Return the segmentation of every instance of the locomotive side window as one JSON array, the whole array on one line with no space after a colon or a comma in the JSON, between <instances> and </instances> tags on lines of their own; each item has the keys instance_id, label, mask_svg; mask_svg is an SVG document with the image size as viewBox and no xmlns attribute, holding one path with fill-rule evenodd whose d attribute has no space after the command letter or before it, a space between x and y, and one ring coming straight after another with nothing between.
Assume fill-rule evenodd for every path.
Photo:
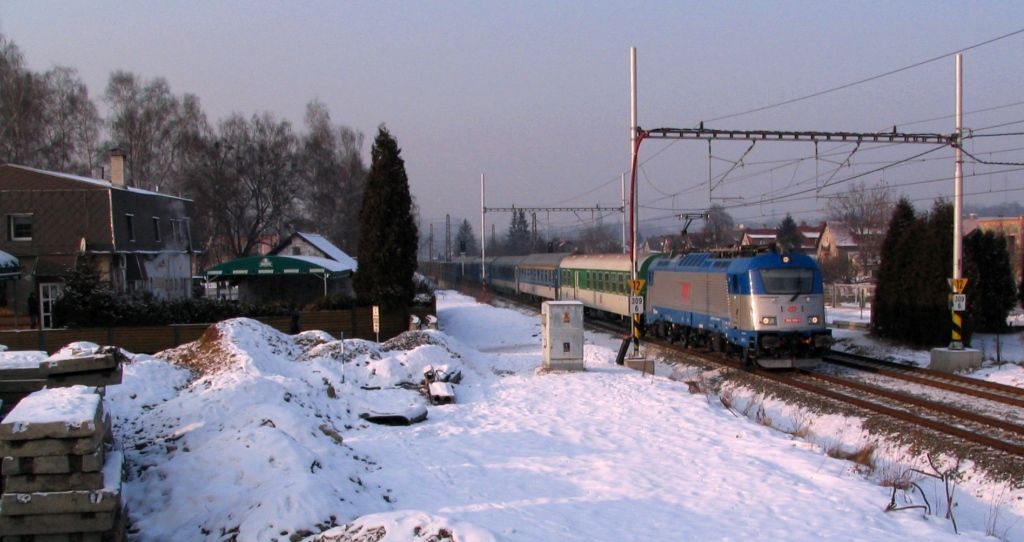
<instances>
[{"instance_id":1,"label":"locomotive side window","mask_svg":"<svg viewBox=\"0 0 1024 542\"><path fill-rule=\"evenodd\" d=\"M765 294L804 294L813 292L813 285L814 271L810 269L763 269L759 271Z\"/></svg>"}]
</instances>

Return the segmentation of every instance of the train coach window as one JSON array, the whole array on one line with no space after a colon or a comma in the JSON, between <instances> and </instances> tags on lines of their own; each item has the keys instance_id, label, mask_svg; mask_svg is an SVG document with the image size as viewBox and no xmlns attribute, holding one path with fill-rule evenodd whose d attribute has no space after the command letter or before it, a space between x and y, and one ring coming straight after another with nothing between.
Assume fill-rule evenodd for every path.
<instances>
[{"instance_id":1,"label":"train coach window","mask_svg":"<svg viewBox=\"0 0 1024 542\"><path fill-rule=\"evenodd\" d=\"M810 269L761 269L759 273L764 290L763 294L800 294L813 292L813 285L814 271Z\"/></svg>"}]
</instances>

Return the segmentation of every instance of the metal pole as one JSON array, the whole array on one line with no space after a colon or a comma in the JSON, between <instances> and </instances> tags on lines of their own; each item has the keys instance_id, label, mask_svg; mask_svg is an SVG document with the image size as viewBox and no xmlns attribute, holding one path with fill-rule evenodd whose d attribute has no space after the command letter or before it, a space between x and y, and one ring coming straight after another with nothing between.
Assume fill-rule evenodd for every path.
<instances>
[{"instance_id":1,"label":"metal pole","mask_svg":"<svg viewBox=\"0 0 1024 542\"><path fill-rule=\"evenodd\" d=\"M486 242L486 230L485 215L486 211L485 200L485 176L481 172L480 181L481 205L481 283L482 285L486 284L486 267L485 263L486 259L486 252L485 248Z\"/></svg>"},{"instance_id":2,"label":"metal pole","mask_svg":"<svg viewBox=\"0 0 1024 542\"><path fill-rule=\"evenodd\" d=\"M962 136L962 54L957 53L956 58L956 123L957 145L955 149L954 226L954 245L953 278L962 278L962 201L963 197L962 188L962 168L963 162L961 146Z\"/></svg>"},{"instance_id":3,"label":"metal pole","mask_svg":"<svg viewBox=\"0 0 1024 542\"><path fill-rule=\"evenodd\" d=\"M960 279L962 275L962 168L963 161L961 146L963 141L962 136L962 54L958 53L956 57L956 82L955 115L957 144L955 150L954 198L953 253L953 280ZM952 328L950 350L963 350L964 346L961 339L962 323L961 316L954 307L952 311ZM954 294L962 294L954 288Z\"/></svg>"},{"instance_id":4,"label":"metal pole","mask_svg":"<svg viewBox=\"0 0 1024 542\"><path fill-rule=\"evenodd\" d=\"M625 179L625 173L622 173L621 178L621 200L622 232L622 248L623 252L627 252L627 235L626 230L627 226L626 215L626 202Z\"/></svg>"},{"instance_id":5,"label":"metal pole","mask_svg":"<svg viewBox=\"0 0 1024 542\"><path fill-rule=\"evenodd\" d=\"M636 47L630 47L630 112L631 116L630 123L630 143L631 163L635 164L637 156L636 142L637 130L637 70ZM636 180L634 176L631 180L630 196L631 200L630 206L631 238L630 254L631 258L631 279L637 279L636 258L637 232L638 228L637 221L638 215L636 197Z\"/></svg>"},{"instance_id":6,"label":"metal pole","mask_svg":"<svg viewBox=\"0 0 1024 542\"><path fill-rule=\"evenodd\" d=\"M631 286L636 283L638 276L636 247L637 249L638 215L637 186L635 172L638 151L637 144L638 129L637 112L637 70L636 47L630 47L630 112L631 116L630 125L631 192L631 246L630 251L631 273ZM640 355L640 314L632 314L631 319L631 333L633 345L633 357L637 359ZM631 295L639 295L640 291L631 291Z\"/></svg>"}]
</instances>

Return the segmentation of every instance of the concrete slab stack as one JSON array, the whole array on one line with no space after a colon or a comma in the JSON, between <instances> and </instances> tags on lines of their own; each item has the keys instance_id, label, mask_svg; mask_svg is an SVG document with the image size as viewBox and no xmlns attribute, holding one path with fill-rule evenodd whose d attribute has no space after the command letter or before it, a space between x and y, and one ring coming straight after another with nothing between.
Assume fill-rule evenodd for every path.
<instances>
[{"instance_id":1,"label":"concrete slab stack","mask_svg":"<svg viewBox=\"0 0 1024 542\"><path fill-rule=\"evenodd\" d=\"M19 401L28 395L44 388L53 388L77 385L104 386L120 384L122 377L122 364L127 358L120 349L115 347L101 347L92 352L86 353L56 354L52 356L34 360L28 357L16 364L0 365L0 417L9 413ZM40 352L40 357L46 354Z\"/></svg>"},{"instance_id":2,"label":"concrete slab stack","mask_svg":"<svg viewBox=\"0 0 1024 542\"><path fill-rule=\"evenodd\" d=\"M0 542L85 541L110 542L124 540L125 518L121 502L121 487L123 475L123 453L111 448L111 422L98 389L87 385L63 388L45 389L27 396L0 422L0 471L3 483L0 492Z\"/></svg>"}]
</instances>

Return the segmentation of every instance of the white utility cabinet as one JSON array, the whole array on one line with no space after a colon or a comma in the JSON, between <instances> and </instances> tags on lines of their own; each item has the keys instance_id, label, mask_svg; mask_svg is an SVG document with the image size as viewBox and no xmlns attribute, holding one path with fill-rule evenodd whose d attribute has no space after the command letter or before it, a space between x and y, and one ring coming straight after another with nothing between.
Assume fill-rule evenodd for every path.
<instances>
[{"instance_id":1,"label":"white utility cabinet","mask_svg":"<svg viewBox=\"0 0 1024 542\"><path fill-rule=\"evenodd\" d=\"M583 304L578 301L547 301L542 304L541 320L542 334L543 368L558 370L584 370L583 345L583 331L584 315Z\"/></svg>"}]
</instances>

